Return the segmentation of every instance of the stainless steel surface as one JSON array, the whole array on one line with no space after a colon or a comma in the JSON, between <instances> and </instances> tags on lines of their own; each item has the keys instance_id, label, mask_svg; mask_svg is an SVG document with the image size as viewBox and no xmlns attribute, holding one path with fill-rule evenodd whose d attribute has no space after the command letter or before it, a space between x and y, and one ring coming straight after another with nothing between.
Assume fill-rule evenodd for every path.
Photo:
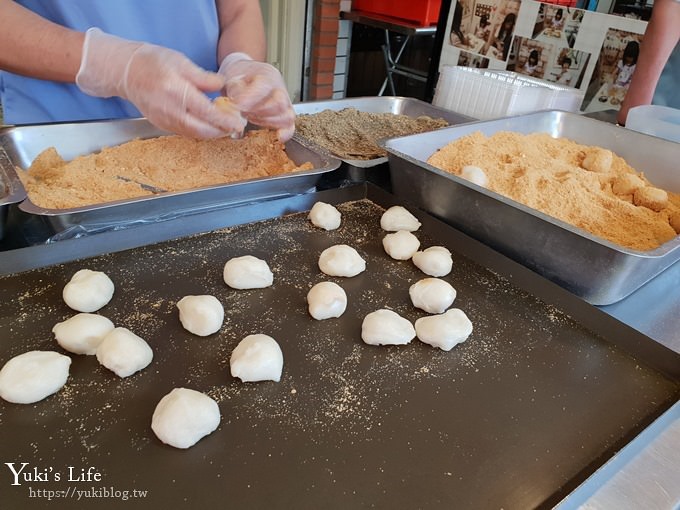
<instances>
[{"instance_id":1,"label":"stainless steel surface","mask_svg":"<svg viewBox=\"0 0 680 510\"><path fill-rule=\"evenodd\" d=\"M376 113L388 113L417 117L424 115L434 118L443 118L451 125L455 125L473 121L474 119L451 111L434 106L426 102L413 98L393 96L384 96L382 97L368 97L348 98L336 100L326 100L295 104L294 108L297 114L312 114L327 110L338 111L347 108L355 108L361 112ZM381 165L386 166L387 156L368 160L360 160L340 158L351 171L359 175L366 169ZM313 148L322 153L329 153L306 138L296 134L295 138L305 145Z\"/></svg>"},{"instance_id":2,"label":"stainless steel surface","mask_svg":"<svg viewBox=\"0 0 680 510\"><path fill-rule=\"evenodd\" d=\"M298 164L309 161L314 166L312 170L207 187L195 190L159 194L109 203L69 209L48 209L37 206L28 198L19 205L20 210L32 216L38 216L53 229L58 239L112 229L128 228L133 225L160 222L180 215L258 200L266 200L303 193L315 187L325 174L339 168L340 161L328 155L321 155L294 141L286 143L286 150L290 158ZM55 147L62 157L67 160L137 138L149 138L165 134L143 119L42 125L9 128L0 132L0 144L5 150L11 163L23 169L27 168L38 154L48 147Z\"/></svg>"},{"instance_id":3,"label":"stainless steel surface","mask_svg":"<svg viewBox=\"0 0 680 510\"><path fill-rule=\"evenodd\" d=\"M418 316L403 290L420 275L409 262L389 261L380 244L379 208L363 198L384 208L404 201L369 185L314 193L179 218L158 226L145 226L11 252L0 257L0 273L36 268L30 272L3 277L0 330L13 332L0 345L2 360L27 348L55 348L48 331L54 321L72 314L60 300L61 282L82 265L105 267L125 299L114 299L101 313L148 336L156 351L155 364L136 376L122 381L97 365L93 357L74 356L72 378L65 391L33 406L15 406L0 401L0 422L3 428L0 458L64 472L67 465L102 472L102 482L49 481L38 488L52 490L102 488L148 490L146 498L124 502L129 508L212 507L228 502L233 507L359 508L548 507L559 502L641 432L663 439L662 431L649 424L677 401L680 376L680 357L544 278L416 209L423 226L417 234L426 245L443 244L454 252L454 273L447 277L459 289L456 305L466 310L476 325L471 339L447 354L417 343L393 348L375 348L361 344L359 321L365 312L385 304L412 320ZM158 443L148 427L154 404L174 385L187 385L216 395L223 413L220 428L188 451L178 451ZM318 278L316 253L336 241L352 242L369 261L364 275L339 281L351 298L347 313L338 321L313 321L306 315L304 292ZM284 349L284 377L280 383L243 385L229 378L227 356L240 335L262 327L272 330ZM214 337L194 338L181 330L173 304L182 294L199 290L213 293L229 304L224 330ZM273 288L254 291L230 291L221 282L222 261L244 250L268 257L276 275ZM336 232L313 230L305 215L279 216L308 210L317 199L338 205L344 212L342 228ZM55 502L28 497L28 483L12 487L9 470L4 471L3 502L12 506L54 507ZM112 497L89 501L108 508L119 508L120 501ZM82 502L59 500L59 508L82 507ZM242 224L268 217L273 221L252 225ZM177 240L154 246L147 244L170 239Z\"/></svg>"},{"instance_id":4,"label":"stainless steel surface","mask_svg":"<svg viewBox=\"0 0 680 510\"><path fill-rule=\"evenodd\" d=\"M680 236L656 249L644 252L623 248L453 175L435 168L425 162L431 154L451 141L476 131L490 135L504 129L523 133L546 132L555 137L565 137L584 144L601 146L613 150L657 186L678 193L680 189L680 175L677 171L677 156L680 145L567 112L549 111L446 128L433 132L388 140L383 144L388 151L393 192L404 199L424 209L536 271L593 304L600 305L612 304L624 298L680 259Z\"/></svg>"},{"instance_id":5,"label":"stainless steel surface","mask_svg":"<svg viewBox=\"0 0 680 510\"><path fill-rule=\"evenodd\" d=\"M608 510L612 509L623 510L674 510L680 507L680 401L658 419L566 498L556 506L556 510Z\"/></svg>"}]
</instances>

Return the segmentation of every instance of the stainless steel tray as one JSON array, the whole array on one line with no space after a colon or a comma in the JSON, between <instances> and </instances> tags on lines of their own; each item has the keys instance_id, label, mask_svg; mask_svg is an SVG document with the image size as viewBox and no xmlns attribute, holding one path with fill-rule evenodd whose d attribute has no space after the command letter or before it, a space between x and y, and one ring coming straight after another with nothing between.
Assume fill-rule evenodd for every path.
<instances>
[{"instance_id":1,"label":"stainless steel tray","mask_svg":"<svg viewBox=\"0 0 680 510\"><path fill-rule=\"evenodd\" d=\"M427 164L430 155L451 141L476 131L489 135L499 131L508 130L524 133L545 132L555 137L565 137L586 145L598 145L614 151L656 185L674 192L680 192L680 173L676 170L680 145L575 114L558 111L547 111L525 115L446 128L433 132L386 140L384 145L388 152L392 187L395 194L442 219L527 266L593 304L604 305L619 301L680 259L680 236L653 250L644 252L623 248L556 219Z\"/></svg>"},{"instance_id":2,"label":"stainless steel tray","mask_svg":"<svg viewBox=\"0 0 680 510\"><path fill-rule=\"evenodd\" d=\"M29 463L25 470L49 471L48 481L15 484L7 467L2 496L3 508L134 508L221 507L227 497L231 508L547 508L553 506L652 423L672 410L680 392L680 356L524 267L419 210L413 210L423 224L417 235L425 247L441 243L453 252L453 272L444 278L459 290L455 306L465 310L476 328L468 340L448 353L415 341L408 346L374 347L360 341L361 317L385 305L413 321L425 314L410 304L407 287L424 275L410 262L390 260L382 248L379 220L384 208L404 202L368 184L240 206L227 216L216 211L178 218L163 225L108 232L48 245L32 246L0 258L0 363L29 349L59 349L50 332L54 324L74 314L63 302L61 290L74 271L83 267L105 270L117 285L113 300L99 313L145 337L155 351L152 366L124 380L100 366L93 356L72 356L71 375L63 390L34 405L16 405L0 400L0 457L4 462ZM177 385L207 392L218 401L223 418L217 431L184 452L159 443L149 426L157 400ZM367 271L353 278L334 278L348 293L348 311L337 319L316 322L308 316L304 296L311 285L328 278L317 270L318 254L329 245L351 243L367 260ZM264 331L278 340L285 355L282 381L243 384L229 375L228 356L243 335ZM225 306L225 322L219 333L200 339L185 332L178 320L175 302L183 295L197 293L214 294ZM227 288L221 278L224 261L247 252L267 259L275 274L273 287L242 292ZM337 205L344 215L342 227L326 233L310 225L306 213L317 199ZM68 467L102 473L99 481L67 480ZM30 496L38 489L74 494L56 502ZM678 501L672 487L653 485L649 489ZM90 490L94 501L77 501L78 493ZM132 496L132 490L145 491L144 498ZM130 499L121 503L122 491L129 491ZM664 465L672 474L677 464Z\"/></svg>"},{"instance_id":3,"label":"stainless steel tray","mask_svg":"<svg viewBox=\"0 0 680 510\"><path fill-rule=\"evenodd\" d=\"M5 231L8 213L10 206L22 201L26 198L26 193L24 188L16 173L16 172L4 148L0 141L0 241L4 238Z\"/></svg>"},{"instance_id":4,"label":"stainless steel tray","mask_svg":"<svg viewBox=\"0 0 680 510\"><path fill-rule=\"evenodd\" d=\"M377 96L375 97L366 97L348 98L336 100L326 100L295 104L294 108L297 114L315 114L327 109L337 111L352 107L362 112L375 113L388 113L404 115L415 117L425 115L435 118L442 118L453 125L475 121L473 118L432 105L426 102L413 98L394 96ZM360 171L387 163L387 157L382 157L369 160L361 160L340 158L355 176L360 177L365 174ZM319 147L310 140L306 138L296 134L295 138L305 145L312 147L320 152L327 153L326 149Z\"/></svg>"},{"instance_id":5,"label":"stainless steel tray","mask_svg":"<svg viewBox=\"0 0 680 510\"><path fill-rule=\"evenodd\" d=\"M104 230L125 228L134 225L164 221L170 218L212 208L223 208L246 202L265 200L304 193L314 188L324 174L339 168L340 161L328 155L321 155L293 140L286 144L286 152L297 165L309 161L314 166L311 170L265 178L261 178L179 192L173 192L70 209L48 209L36 206L28 197L18 207L27 214L40 216L54 231L57 239L82 235ZM3 167L27 169L38 154L53 145L64 159L69 160L77 156L94 152L106 146L113 146L137 138L149 138L166 134L143 119L57 124L8 128L0 132L0 143L8 155Z\"/></svg>"}]
</instances>

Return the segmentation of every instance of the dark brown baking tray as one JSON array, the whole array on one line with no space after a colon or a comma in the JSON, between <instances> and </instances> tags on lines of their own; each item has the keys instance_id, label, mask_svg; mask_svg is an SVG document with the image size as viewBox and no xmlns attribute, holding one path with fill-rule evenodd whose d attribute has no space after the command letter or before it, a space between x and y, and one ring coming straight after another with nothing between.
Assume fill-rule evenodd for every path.
<instances>
[{"instance_id":1,"label":"dark brown baking tray","mask_svg":"<svg viewBox=\"0 0 680 510\"><path fill-rule=\"evenodd\" d=\"M553 506L679 399L680 391L679 356L532 272L427 215L415 210L424 225L418 235L424 247L442 243L454 253L454 271L445 278L459 290L455 305L469 314L475 329L469 340L446 354L419 342L397 347L370 347L360 341L361 320L366 313L387 306L412 320L424 315L410 305L407 286L424 276L410 263L390 260L381 247L380 213L396 199L369 184L232 209L226 214L208 213L167 222L165 230L143 227L6 252L0 261L0 272L34 269L0 277L0 362L30 349L56 349L51 326L73 314L60 299L63 285L78 268L105 270L117 285L113 301L99 312L147 339L156 353L153 363L141 373L123 380L99 366L93 357L74 356L69 384L60 392L35 405L13 405L0 400L0 460L48 474L49 482L24 482L14 487L9 469L3 469L2 503L5 508L178 508L525 508ZM220 428L187 451L176 450L157 441L149 426L157 400L177 385L205 391L218 400L222 416ZM325 279L316 266L319 252L335 243L352 244L368 261L366 273L350 279L327 278L342 284L350 298L347 311L339 320L314 321L306 313L305 296L309 286ZM285 361L281 383L243 384L229 376L228 355L242 337L260 331L279 340ZM217 335L196 338L181 328L174 303L185 294L217 295L226 308L225 324ZM245 253L267 259L276 277L271 289L232 291L221 280L224 261ZM311 227L304 212L317 200L340 204L344 223L339 231L327 232ZM99 481L67 481L69 466L78 474L91 467L102 476ZM37 497L36 489L64 491L58 501ZM77 490L93 496L77 503Z\"/></svg>"}]
</instances>

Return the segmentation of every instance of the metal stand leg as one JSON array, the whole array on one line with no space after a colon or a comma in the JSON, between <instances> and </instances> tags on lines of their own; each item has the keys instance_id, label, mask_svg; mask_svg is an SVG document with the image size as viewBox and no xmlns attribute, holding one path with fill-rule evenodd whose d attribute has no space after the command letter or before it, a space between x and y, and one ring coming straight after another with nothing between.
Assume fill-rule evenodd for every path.
<instances>
[{"instance_id":1,"label":"metal stand leg","mask_svg":"<svg viewBox=\"0 0 680 510\"><path fill-rule=\"evenodd\" d=\"M393 60L389 34L389 30L385 29L384 31L385 35L385 44L380 48L382 48L386 69L386 77L378 93L378 96L382 96L388 84L389 84L391 93L394 97L396 95L396 91L392 75L411 37L406 35L398 50L396 57Z\"/></svg>"}]
</instances>

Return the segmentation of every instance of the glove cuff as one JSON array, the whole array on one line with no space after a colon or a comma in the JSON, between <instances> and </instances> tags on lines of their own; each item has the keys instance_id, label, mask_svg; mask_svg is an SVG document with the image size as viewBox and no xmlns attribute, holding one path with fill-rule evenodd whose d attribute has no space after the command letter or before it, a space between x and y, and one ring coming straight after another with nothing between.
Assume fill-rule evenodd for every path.
<instances>
[{"instance_id":1,"label":"glove cuff","mask_svg":"<svg viewBox=\"0 0 680 510\"><path fill-rule=\"evenodd\" d=\"M251 61L254 59L247 54L242 52L235 52L226 56L223 60L219 68L218 72L221 74L226 74L228 67L237 62L245 60L247 61Z\"/></svg>"},{"instance_id":2,"label":"glove cuff","mask_svg":"<svg viewBox=\"0 0 680 510\"><path fill-rule=\"evenodd\" d=\"M131 41L105 33L101 29L94 27L86 31L83 46L80 67L76 76L75 82L81 91L89 95L100 97L122 96L122 83L131 57L134 53L143 43L135 41Z\"/></svg>"}]
</instances>

